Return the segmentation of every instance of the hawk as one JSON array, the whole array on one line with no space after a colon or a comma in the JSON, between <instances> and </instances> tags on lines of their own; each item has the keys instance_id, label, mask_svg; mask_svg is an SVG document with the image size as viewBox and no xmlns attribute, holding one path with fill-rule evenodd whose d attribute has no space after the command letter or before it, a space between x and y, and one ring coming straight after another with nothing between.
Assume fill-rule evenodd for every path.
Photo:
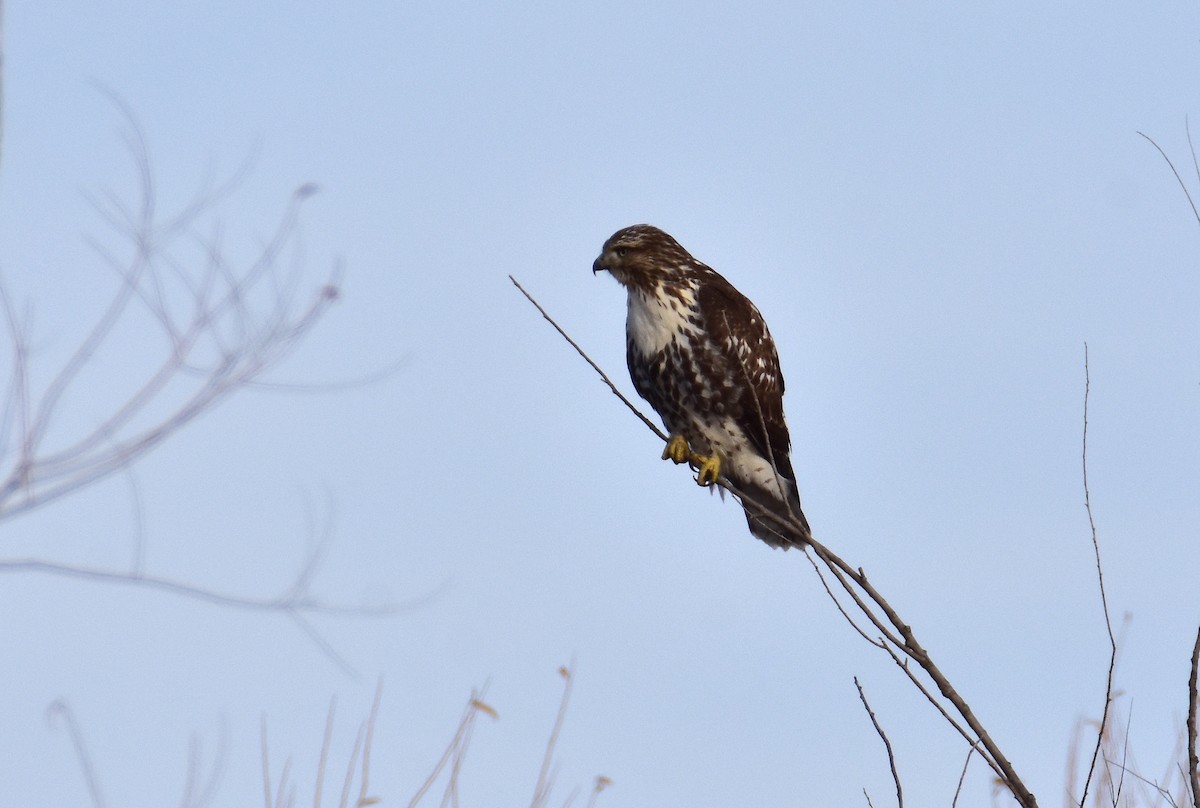
<instances>
[{"instance_id":1,"label":"hawk","mask_svg":"<svg viewBox=\"0 0 1200 808\"><path fill-rule=\"evenodd\" d=\"M627 290L627 362L635 390L654 407L671 436L662 458L692 464L703 487L726 479L738 492L752 534L773 547L803 546L812 536L802 511L790 456L790 438L783 411L784 384L774 343L759 310L721 275L693 257L673 237L653 226L642 224L620 229L605 242L592 272L607 271ZM787 524L769 516L792 517Z\"/></svg>"}]
</instances>

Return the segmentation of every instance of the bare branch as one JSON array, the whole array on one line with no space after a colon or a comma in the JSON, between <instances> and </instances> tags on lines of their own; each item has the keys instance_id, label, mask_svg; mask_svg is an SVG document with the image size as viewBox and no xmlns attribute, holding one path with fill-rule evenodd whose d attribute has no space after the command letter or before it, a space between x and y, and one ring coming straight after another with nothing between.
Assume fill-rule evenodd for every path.
<instances>
[{"instance_id":1,"label":"bare branch","mask_svg":"<svg viewBox=\"0 0 1200 808\"><path fill-rule=\"evenodd\" d=\"M980 754L1023 808L1034 808L1037 802L965 700L918 641L912 629L871 583L861 568L854 568L815 539L810 539L809 545L817 557L836 578L863 615L882 634L879 641L872 639L852 620L851 624L863 638L886 651L950 723ZM511 280L540 313L601 377L615 395L664 442L668 438L619 391L604 372L565 332L546 311L511 275ZM758 503L724 480L721 485L740 499L752 502L764 511L764 517L778 527L777 535L786 540L791 533L808 534L806 527L800 520L789 514L774 513L762 503ZM958 724L930 691L926 689L900 655L910 658L923 670L942 697L964 721L970 732ZM848 614L836 599L841 614Z\"/></svg>"},{"instance_id":2,"label":"bare branch","mask_svg":"<svg viewBox=\"0 0 1200 808\"><path fill-rule=\"evenodd\" d=\"M355 804L355 808L361 808L379 802L378 798L368 796L368 784L370 753L373 739L375 723L379 710L383 686L382 676L378 682L370 713L366 725L362 756L362 761L359 796Z\"/></svg>"},{"instance_id":3,"label":"bare branch","mask_svg":"<svg viewBox=\"0 0 1200 808\"><path fill-rule=\"evenodd\" d=\"M1136 133L1141 136L1151 143L1167 163L1184 193L1191 208L1195 219L1200 225L1200 212L1187 186L1172 161L1156 141L1140 131ZM1188 134L1189 146L1192 146L1189 130ZM1195 159L1195 154L1193 150L1193 159Z\"/></svg>"},{"instance_id":4,"label":"bare branch","mask_svg":"<svg viewBox=\"0 0 1200 808\"><path fill-rule=\"evenodd\" d=\"M864 629L860 627L853 617L848 612L829 585L821 567L811 555L804 553L805 557L812 566L827 594L843 617L856 632L867 642L882 648L887 648L884 638L874 639L868 635Z\"/></svg>"},{"instance_id":5,"label":"bare branch","mask_svg":"<svg viewBox=\"0 0 1200 808\"><path fill-rule=\"evenodd\" d=\"M510 280L516 287L535 307L541 314L582 358L591 366L615 395L655 434L664 442L668 441L668 436L636 407L616 386L608 376L557 323L535 299L524 288L513 276L509 275Z\"/></svg>"},{"instance_id":6,"label":"bare branch","mask_svg":"<svg viewBox=\"0 0 1200 808\"><path fill-rule=\"evenodd\" d=\"M958 801L969 766L971 758L975 751L975 747L971 747L968 751L958 782L950 808L956 808Z\"/></svg>"},{"instance_id":7,"label":"bare branch","mask_svg":"<svg viewBox=\"0 0 1200 808\"><path fill-rule=\"evenodd\" d=\"M304 593L286 595L274 598L256 598L222 594L164 577L132 574L124 571L117 571L51 562L40 559L27 558L0 561L0 572L39 572L102 582L145 587L164 591L219 605L252 610L279 611L340 616L383 617L396 614L408 605L414 605L420 601L375 607L353 607L325 604Z\"/></svg>"},{"instance_id":8,"label":"bare branch","mask_svg":"<svg viewBox=\"0 0 1200 808\"><path fill-rule=\"evenodd\" d=\"M1191 790L1193 804L1196 808L1200 808L1200 758L1197 753L1197 723L1198 701L1200 697L1198 693L1198 668L1200 668L1200 631L1198 631L1192 654L1189 683L1189 706L1187 722L1188 745L1188 780Z\"/></svg>"},{"instance_id":9,"label":"bare branch","mask_svg":"<svg viewBox=\"0 0 1200 808\"><path fill-rule=\"evenodd\" d=\"M197 220L231 185L208 192L174 216L159 217L149 154L140 131L119 99L111 96L130 122L126 139L141 180L140 203L130 210L110 195L98 209L129 240L130 256L123 261L102 250L121 283L89 331L41 391L30 389L27 323L18 317L8 291L0 283L0 301L11 344L12 379L0 429L0 517L12 518L127 468L183 427L237 391L262 382L264 375L292 352L338 297L337 268L304 305L296 305L297 279L280 280L278 263L297 232L300 205L312 192L303 186L292 197L278 226L245 267L235 269L215 241L192 236ZM92 427L76 433L55 426L65 403L89 395L80 385L81 372L103 352L121 350L112 344L116 327L139 314L149 316L164 338L162 355L133 392ZM179 253L188 239L197 241L208 263L197 272ZM53 435L56 448L46 448Z\"/></svg>"},{"instance_id":10,"label":"bare branch","mask_svg":"<svg viewBox=\"0 0 1200 808\"><path fill-rule=\"evenodd\" d=\"M884 743L891 772L895 784L898 808L903 808L903 795L901 783L895 761L893 747L884 730L878 720L866 697L863 689L857 677L854 677L854 682L863 705L877 733Z\"/></svg>"},{"instance_id":11,"label":"bare branch","mask_svg":"<svg viewBox=\"0 0 1200 808\"><path fill-rule=\"evenodd\" d=\"M356 734L354 743L347 764L343 787L339 802L339 808L349 808L349 794L353 784L355 770L358 764L358 757L364 746L364 727L360 728Z\"/></svg>"},{"instance_id":12,"label":"bare branch","mask_svg":"<svg viewBox=\"0 0 1200 808\"><path fill-rule=\"evenodd\" d=\"M262 778L264 790L264 808L274 808L274 803L272 796L269 757L269 749L266 717L264 713L261 717L260 726L260 743Z\"/></svg>"},{"instance_id":13,"label":"bare branch","mask_svg":"<svg viewBox=\"0 0 1200 808\"><path fill-rule=\"evenodd\" d=\"M1112 626L1106 595L1096 526L1090 501L1087 455L1088 443L1088 407L1090 395L1090 373L1088 363L1088 350L1085 342L1084 349L1085 390L1083 406L1082 471L1084 502L1090 528L1103 615L1110 644L1110 657L1107 672L1105 690L1105 700L1096 741L1079 804L1083 808L1101 751L1109 718L1113 689L1113 681L1117 655L1117 645Z\"/></svg>"},{"instance_id":14,"label":"bare branch","mask_svg":"<svg viewBox=\"0 0 1200 808\"><path fill-rule=\"evenodd\" d=\"M381 618L391 616L436 597L437 590L410 601L371 607L355 607L325 603L311 595L298 579L282 595L272 598L247 597L222 593L163 577L148 575L138 571L107 570L54 562L33 558L20 559L0 560L0 572L41 573L92 581L153 589L221 606L248 610L280 613L289 618L327 658L349 675L357 679L358 673L315 628L306 618L310 615L320 616Z\"/></svg>"}]
</instances>

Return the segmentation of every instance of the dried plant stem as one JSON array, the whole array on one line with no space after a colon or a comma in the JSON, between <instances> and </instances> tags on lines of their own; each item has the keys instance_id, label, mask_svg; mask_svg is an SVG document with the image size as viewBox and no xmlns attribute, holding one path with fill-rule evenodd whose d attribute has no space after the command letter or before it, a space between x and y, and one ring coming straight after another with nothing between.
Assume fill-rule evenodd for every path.
<instances>
[{"instance_id":1,"label":"dried plant stem","mask_svg":"<svg viewBox=\"0 0 1200 808\"><path fill-rule=\"evenodd\" d=\"M531 804L532 808L542 808L548 801L553 779L551 769L554 753L568 707L573 685L574 664L568 667L564 666L558 670L564 681L564 688L555 722L548 740L546 749L535 787L534 795Z\"/></svg>"}]
</instances>

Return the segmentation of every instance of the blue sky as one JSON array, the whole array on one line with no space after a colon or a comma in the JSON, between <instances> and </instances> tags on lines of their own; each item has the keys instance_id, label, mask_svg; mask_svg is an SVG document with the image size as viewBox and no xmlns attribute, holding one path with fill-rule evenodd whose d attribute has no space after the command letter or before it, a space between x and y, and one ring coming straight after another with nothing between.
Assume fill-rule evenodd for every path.
<instances>
[{"instance_id":1,"label":"blue sky","mask_svg":"<svg viewBox=\"0 0 1200 808\"><path fill-rule=\"evenodd\" d=\"M1100 7L1087 3L728 4L217 3L7 3L5 10L5 128L0 177L0 269L9 294L29 315L35 390L71 352L119 283L98 252L127 249L93 203L107 192L132 203L139 186L113 93L133 112L149 146L161 211L178 210L213 180L245 173L195 228L243 264L274 229L298 186L317 183L283 264L308 296L340 265L340 301L269 380L307 385L354 380L399 363L385 381L318 393L247 390L195 422L134 467L147 571L220 591L265 598L288 586L302 564L314 519L333 528L313 589L328 603L418 602L390 619L313 618L314 625L360 675L350 677L283 617L215 607L156 592L11 572L0 587L1 805L87 805L86 785L61 722L46 722L46 707L61 698L73 708L110 806L178 802L193 734L210 760L224 740L218 806L260 800L259 719L266 716L275 771L289 754L305 805L330 697L339 698L333 754L339 770L382 676L371 788L389 804L405 804L446 745L471 688L484 686L501 720L479 724L460 784L464 805L527 803L561 693L557 667L575 659L576 686L560 745L555 805L602 773L615 781L600 805L834 805L887 804L892 780L851 678L857 674L891 737L911 804L949 804L966 750L894 668L842 623L801 554L773 551L749 536L738 508L699 491L508 283L514 274L615 378L625 384L623 291L589 266L612 231L643 220L664 228L758 303L780 346L801 496L817 536L870 574L916 629L1045 805L1062 793L1075 722L1099 715L1107 653L1079 472L1085 341L1090 348L1090 481L1114 619L1128 613L1117 682L1140 774L1162 779L1183 726L1188 660L1199 617L1200 237L1186 201L1145 131L1191 176L1184 119L1196 113L1200 10L1190 3ZM137 543L130 479L118 476L6 524L4 555L122 569ZM66 403L51 441L94 425L164 349L146 318L126 322ZM989 775L974 763L960 805L990 804ZM195 241L182 240L178 255L199 263Z\"/></svg>"}]
</instances>

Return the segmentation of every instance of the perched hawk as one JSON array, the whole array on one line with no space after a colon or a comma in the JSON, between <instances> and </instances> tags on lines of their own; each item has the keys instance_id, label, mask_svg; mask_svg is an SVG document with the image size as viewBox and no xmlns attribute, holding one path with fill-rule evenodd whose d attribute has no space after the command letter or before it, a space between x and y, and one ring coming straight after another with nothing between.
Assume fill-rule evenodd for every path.
<instances>
[{"instance_id":1,"label":"perched hawk","mask_svg":"<svg viewBox=\"0 0 1200 808\"><path fill-rule=\"evenodd\" d=\"M651 225L635 225L618 231L606 241L592 271L608 271L627 289L628 303L626 330L628 367L636 390L659 414L672 436L662 457L678 463L689 462L696 468L699 485L711 485L724 478L739 491L752 534L776 548L804 544L811 535L801 507L789 454L790 438L783 411L784 384L774 343L758 309L718 273L694 258L668 234ZM768 518L771 513L798 521L804 531Z\"/></svg>"}]
</instances>

